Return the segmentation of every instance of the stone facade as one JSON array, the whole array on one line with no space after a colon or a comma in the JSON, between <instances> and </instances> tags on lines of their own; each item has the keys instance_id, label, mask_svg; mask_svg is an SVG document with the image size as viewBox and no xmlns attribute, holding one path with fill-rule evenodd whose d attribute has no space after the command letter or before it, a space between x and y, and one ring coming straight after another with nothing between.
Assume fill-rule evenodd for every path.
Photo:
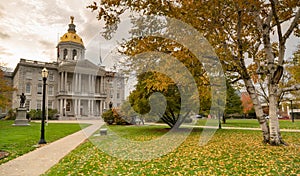
<instances>
[{"instance_id":1,"label":"stone facade","mask_svg":"<svg viewBox=\"0 0 300 176\"><path fill-rule=\"evenodd\" d=\"M13 97L12 108L18 108L20 99L19 97L22 92L26 95L26 101L25 106L28 110L35 109L41 109L42 105L42 101L43 83L41 75L42 68L46 68L49 72L46 89L47 95L47 102L46 106L50 109L57 109L61 118L70 118L74 117L79 118L96 117L101 115L105 109L108 109L108 105L111 101L115 107L121 105L125 98L124 77L114 72L106 71L104 67L96 65L85 59L85 48L82 40L76 33L75 26L72 19L68 32L61 37L57 47L57 61L52 63L43 62L21 59L14 71L12 77L13 86L19 90L13 93Z\"/></svg>"}]
</instances>

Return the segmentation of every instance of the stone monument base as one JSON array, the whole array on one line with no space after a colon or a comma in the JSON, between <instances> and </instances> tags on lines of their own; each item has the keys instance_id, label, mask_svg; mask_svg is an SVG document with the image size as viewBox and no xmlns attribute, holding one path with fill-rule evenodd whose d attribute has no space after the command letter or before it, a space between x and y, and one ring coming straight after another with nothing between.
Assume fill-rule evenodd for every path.
<instances>
[{"instance_id":1,"label":"stone monument base","mask_svg":"<svg viewBox=\"0 0 300 176\"><path fill-rule=\"evenodd\" d=\"M14 126L29 126L30 124L29 125L27 118L26 120L27 109L25 108L17 108L17 112L15 121L13 125Z\"/></svg>"}]
</instances>

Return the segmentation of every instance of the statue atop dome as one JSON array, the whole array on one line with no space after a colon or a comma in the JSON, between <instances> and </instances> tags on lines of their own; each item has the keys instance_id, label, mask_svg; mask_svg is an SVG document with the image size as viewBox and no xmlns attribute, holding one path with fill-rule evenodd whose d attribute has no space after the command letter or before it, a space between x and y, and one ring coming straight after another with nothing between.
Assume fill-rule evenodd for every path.
<instances>
[{"instance_id":1,"label":"statue atop dome","mask_svg":"<svg viewBox=\"0 0 300 176\"><path fill-rule=\"evenodd\" d=\"M72 25L74 21L74 16L70 16L71 22Z\"/></svg>"}]
</instances>

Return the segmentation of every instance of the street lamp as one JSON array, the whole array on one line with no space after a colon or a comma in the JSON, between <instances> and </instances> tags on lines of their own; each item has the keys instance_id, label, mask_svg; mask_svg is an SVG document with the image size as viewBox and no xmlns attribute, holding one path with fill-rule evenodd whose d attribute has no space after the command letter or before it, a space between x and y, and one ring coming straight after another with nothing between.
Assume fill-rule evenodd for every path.
<instances>
[{"instance_id":1,"label":"street lamp","mask_svg":"<svg viewBox=\"0 0 300 176\"><path fill-rule=\"evenodd\" d=\"M45 140L45 129L44 131L45 125L45 107L46 91L46 82L48 75L48 71L45 67L42 71L43 85L43 96L42 111L42 115L41 130L41 135L40 139L39 144L46 144L47 142Z\"/></svg>"},{"instance_id":2,"label":"street lamp","mask_svg":"<svg viewBox=\"0 0 300 176\"><path fill-rule=\"evenodd\" d=\"M294 118L293 107L293 103L292 105L293 100L291 99L290 101L291 105L291 111L292 121L294 124Z\"/></svg>"}]
</instances>

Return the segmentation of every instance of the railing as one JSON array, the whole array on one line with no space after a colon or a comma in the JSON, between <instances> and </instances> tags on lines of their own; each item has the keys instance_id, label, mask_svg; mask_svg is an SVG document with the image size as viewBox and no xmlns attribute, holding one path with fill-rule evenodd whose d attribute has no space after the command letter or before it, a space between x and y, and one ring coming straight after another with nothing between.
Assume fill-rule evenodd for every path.
<instances>
[{"instance_id":1,"label":"railing","mask_svg":"<svg viewBox=\"0 0 300 176\"><path fill-rule=\"evenodd\" d=\"M64 95L79 96L87 96L102 97L106 97L107 95L107 93L101 93L97 92L95 93L89 92L91 93L85 92L81 92L65 91L60 91L56 94L59 95Z\"/></svg>"}]
</instances>

